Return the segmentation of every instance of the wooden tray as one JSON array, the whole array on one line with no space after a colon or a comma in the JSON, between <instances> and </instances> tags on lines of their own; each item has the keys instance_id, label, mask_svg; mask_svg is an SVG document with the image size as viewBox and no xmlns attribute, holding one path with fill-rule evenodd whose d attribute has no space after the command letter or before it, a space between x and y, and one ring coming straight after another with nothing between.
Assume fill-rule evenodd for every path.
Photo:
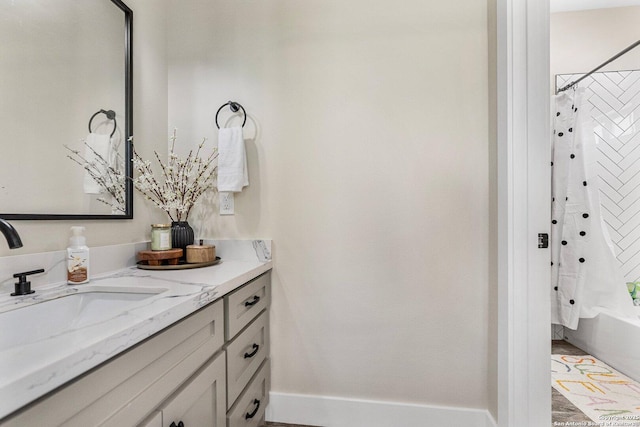
<instances>
[{"instance_id":1,"label":"wooden tray","mask_svg":"<svg viewBox=\"0 0 640 427\"><path fill-rule=\"evenodd\" d=\"M153 266L161 266L165 264L173 265L177 265L179 261L183 254L183 249L171 249L164 251L154 251L146 250L138 252L137 258L140 262L144 262L148 265Z\"/></svg>"},{"instance_id":2,"label":"wooden tray","mask_svg":"<svg viewBox=\"0 0 640 427\"><path fill-rule=\"evenodd\" d=\"M145 270L176 270L189 269L200 268L215 265L221 261L221 257L216 257L216 259L211 261L199 263L187 263L182 261L175 265L148 265L146 261L141 261L137 263L137 268Z\"/></svg>"}]
</instances>

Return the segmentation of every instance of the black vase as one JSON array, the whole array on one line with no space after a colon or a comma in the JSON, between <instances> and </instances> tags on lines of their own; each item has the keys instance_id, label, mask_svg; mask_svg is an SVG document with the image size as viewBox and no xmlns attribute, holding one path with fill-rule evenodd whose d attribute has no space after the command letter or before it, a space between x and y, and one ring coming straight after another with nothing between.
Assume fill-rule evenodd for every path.
<instances>
[{"instance_id":1,"label":"black vase","mask_svg":"<svg viewBox=\"0 0 640 427\"><path fill-rule=\"evenodd\" d=\"M194 244L194 232L192 228L187 221L175 221L171 225L172 248L179 248L183 249L183 255L181 259L186 259L186 246Z\"/></svg>"}]
</instances>

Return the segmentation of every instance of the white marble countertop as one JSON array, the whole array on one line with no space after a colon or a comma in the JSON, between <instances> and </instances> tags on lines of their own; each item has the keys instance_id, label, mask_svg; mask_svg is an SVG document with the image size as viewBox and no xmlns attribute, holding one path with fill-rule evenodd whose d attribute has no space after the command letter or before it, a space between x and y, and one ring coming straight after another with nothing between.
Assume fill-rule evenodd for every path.
<instances>
[{"instance_id":1,"label":"white marble countertop","mask_svg":"<svg viewBox=\"0 0 640 427\"><path fill-rule=\"evenodd\" d=\"M108 288L114 290L121 288L148 288L158 293L140 301L128 302L126 310L78 327L68 327L53 336L26 337L26 341L8 347L0 337L0 419L100 364L212 302L272 268L271 260L245 260L227 259L223 258L218 265L196 269L164 271L142 270L132 267L93 277L89 284L72 286L62 283L38 288L36 293L20 297L0 296L0 328L4 331L22 327L18 324L2 324L2 313L9 313L19 307L62 297L66 295ZM37 326L32 326L26 330L37 331ZM43 320L34 319L35 323Z\"/></svg>"}]
</instances>

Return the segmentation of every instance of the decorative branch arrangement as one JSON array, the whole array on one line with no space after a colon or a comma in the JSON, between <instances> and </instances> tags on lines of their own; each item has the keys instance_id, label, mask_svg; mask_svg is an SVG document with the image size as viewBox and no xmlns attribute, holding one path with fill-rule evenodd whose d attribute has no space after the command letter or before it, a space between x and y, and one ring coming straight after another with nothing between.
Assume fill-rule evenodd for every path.
<instances>
[{"instance_id":1,"label":"decorative branch arrangement","mask_svg":"<svg viewBox=\"0 0 640 427\"><path fill-rule=\"evenodd\" d=\"M217 176L217 167L214 163L218 156L217 147L212 152L205 160L200 157L200 152L204 145L206 138L202 140L194 154L192 149L185 159L181 159L175 153L174 148L177 137L175 128L170 138L171 144L167 164L163 163L158 153L154 151L155 158L160 166L161 177L156 180L150 160L146 161L133 149L133 166L138 175L133 180L133 186L158 207L167 213L171 221L187 221L192 208L198 199L208 190L216 191L215 180Z\"/></svg>"},{"instance_id":2,"label":"decorative branch arrangement","mask_svg":"<svg viewBox=\"0 0 640 427\"><path fill-rule=\"evenodd\" d=\"M96 152L85 140L82 140L84 145L93 152L94 157L94 161L88 161L82 153L78 150L74 150L65 144L64 147L71 153L66 156L76 163L80 165L103 190L102 193L111 196L110 200L102 196L97 198L97 200L111 207L113 213L126 213L126 191L125 187L126 177L124 171L124 162L122 156L117 152L115 162L110 162L101 155Z\"/></svg>"}]
</instances>

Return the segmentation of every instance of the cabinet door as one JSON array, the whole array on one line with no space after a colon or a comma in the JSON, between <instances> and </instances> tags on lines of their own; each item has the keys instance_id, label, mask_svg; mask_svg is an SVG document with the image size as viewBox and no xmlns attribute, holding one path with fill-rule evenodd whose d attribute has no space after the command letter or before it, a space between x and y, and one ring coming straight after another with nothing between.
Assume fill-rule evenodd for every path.
<instances>
[{"instance_id":1,"label":"cabinet door","mask_svg":"<svg viewBox=\"0 0 640 427\"><path fill-rule=\"evenodd\" d=\"M151 417L144 421L137 427L163 427L162 424L162 412L159 411L154 413Z\"/></svg>"},{"instance_id":2,"label":"cabinet door","mask_svg":"<svg viewBox=\"0 0 640 427\"><path fill-rule=\"evenodd\" d=\"M174 394L162 408L162 427L168 427L179 426L181 422L184 427L200 427L204 426L221 427L225 425L226 396L225 383L225 360L224 353L220 353L217 357L202 368L184 385Z\"/></svg>"}]
</instances>

